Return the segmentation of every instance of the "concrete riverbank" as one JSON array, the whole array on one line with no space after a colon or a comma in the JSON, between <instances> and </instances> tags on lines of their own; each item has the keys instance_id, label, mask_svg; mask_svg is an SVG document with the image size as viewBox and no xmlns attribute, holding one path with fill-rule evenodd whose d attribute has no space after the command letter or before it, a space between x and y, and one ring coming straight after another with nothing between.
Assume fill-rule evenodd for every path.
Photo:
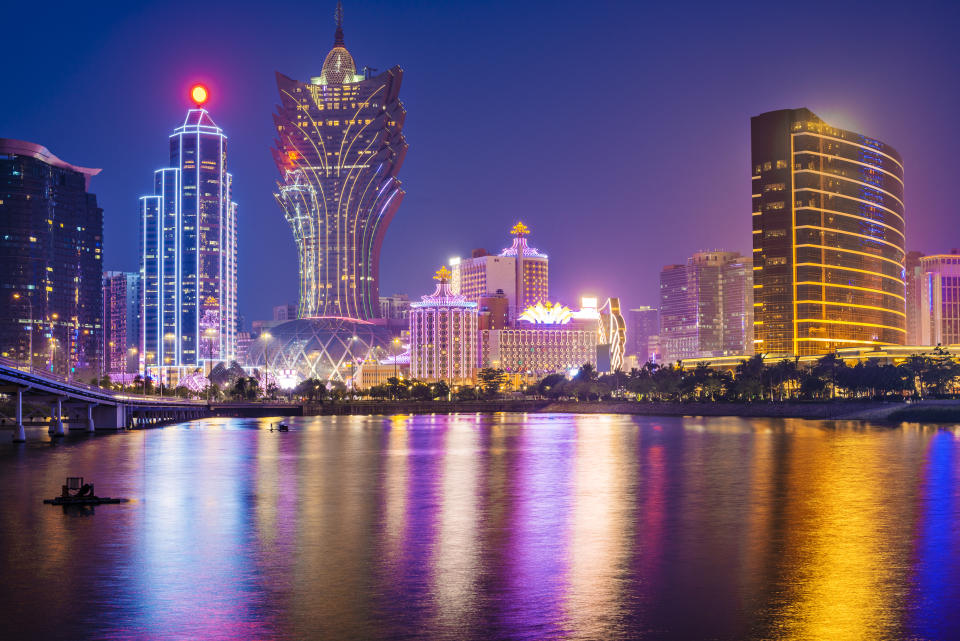
<instances>
[{"instance_id":1,"label":"concrete riverbank","mask_svg":"<svg viewBox=\"0 0 960 641\"><path fill-rule=\"evenodd\" d=\"M960 400L928 400L911 402L850 401L802 402L713 403L703 402L679 403L651 403L628 401L598 401L588 402L533 400L515 400L455 402L441 401L364 401L344 403L308 404L303 406L303 415L346 415L391 414L527 412L532 413L603 413L666 416L724 416L886 421L892 417L898 420L949 420L954 412L960 422Z\"/></svg>"}]
</instances>

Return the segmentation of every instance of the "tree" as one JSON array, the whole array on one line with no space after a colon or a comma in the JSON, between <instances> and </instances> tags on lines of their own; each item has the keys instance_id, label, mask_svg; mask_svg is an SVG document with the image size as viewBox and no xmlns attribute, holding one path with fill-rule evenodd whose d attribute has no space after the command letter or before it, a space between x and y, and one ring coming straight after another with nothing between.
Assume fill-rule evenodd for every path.
<instances>
[{"instance_id":1,"label":"tree","mask_svg":"<svg viewBox=\"0 0 960 641\"><path fill-rule=\"evenodd\" d=\"M458 388L454 395L454 396L457 401L470 401L477 400L479 397L475 387L465 385Z\"/></svg>"},{"instance_id":2,"label":"tree","mask_svg":"<svg viewBox=\"0 0 960 641\"><path fill-rule=\"evenodd\" d=\"M562 384L566 381L566 377L562 374L550 374L540 380L537 386L537 392L542 396L552 398L557 398L562 390Z\"/></svg>"},{"instance_id":3,"label":"tree","mask_svg":"<svg viewBox=\"0 0 960 641\"><path fill-rule=\"evenodd\" d=\"M448 384L444 381L439 381L433 385L433 398L443 400L449 399L450 395L450 388Z\"/></svg>"},{"instance_id":4,"label":"tree","mask_svg":"<svg viewBox=\"0 0 960 641\"><path fill-rule=\"evenodd\" d=\"M484 398L492 399L497 397L503 385L505 385L508 379L507 375L502 369L488 368L482 368L478 374L478 385Z\"/></svg>"},{"instance_id":5,"label":"tree","mask_svg":"<svg viewBox=\"0 0 960 641\"><path fill-rule=\"evenodd\" d=\"M422 382L418 381L410 387L410 394L413 399L421 401L431 400L433 396L432 392L429 386Z\"/></svg>"}]
</instances>

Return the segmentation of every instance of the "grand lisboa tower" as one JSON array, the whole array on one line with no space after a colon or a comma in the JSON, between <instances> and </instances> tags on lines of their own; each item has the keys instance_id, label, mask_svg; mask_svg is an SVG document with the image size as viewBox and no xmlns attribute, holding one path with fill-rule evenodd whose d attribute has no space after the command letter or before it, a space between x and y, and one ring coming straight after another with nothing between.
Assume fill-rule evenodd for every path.
<instances>
[{"instance_id":1,"label":"grand lisboa tower","mask_svg":"<svg viewBox=\"0 0 960 641\"><path fill-rule=\"evenodd\" d=\"M337 5L334 45L325 58L320 75L302 83L277 72L277 82L281 101L273 117L277 135L272 151L279 174L277 199L292 230L299 255L299 297L298 320L274 328L250 353L253 363L297 371L299 376L344 380L350 369L392 338L379 322L379 256L386 231L405 194L397 177L408 147L401 131L406 114L398 96L403 72L398 66L376 75L368 67L358 72L355 61L344 45L342 6Z\"/></svg>"}]
</instances>

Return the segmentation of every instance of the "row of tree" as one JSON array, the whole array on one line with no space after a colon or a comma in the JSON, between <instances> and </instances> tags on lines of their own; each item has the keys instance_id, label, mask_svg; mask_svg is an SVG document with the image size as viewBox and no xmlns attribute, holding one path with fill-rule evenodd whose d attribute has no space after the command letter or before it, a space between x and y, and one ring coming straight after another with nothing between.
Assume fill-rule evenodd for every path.
<instances>
[{"instance_id":1,"label":"row of tree","mask_svg":"<svg viewBox=\"0 0 960 641\"><path fill-rule=\"evenodd\" d=\"M560 373L548 375L537 383L518 390L509 388L510 377L502 370L487 367L479 371L475 385L451 386L447 383L390 377L385 384L362 390L349 389L342 383L312 379L304 380L291 391L280 390L271 380L264 388L260 376L248 376L239 365L216 366L203 389L195 390L182 386L165 392L186 397L193 396L215 400L254 400L262 397L315 402L339 401L365 397L378 400L490 400L500 398L505 391L520 395L552 399L596 400L612 398L667 402L700 401L780 401L796 399L942 397L955 394L960 386L960 365L950 353L938 346L931 353L914 355L895 365L863 360L851 366L833 354L827 354L811 365L801 365L797 359L785 359L769 365L759 355L744 360L733 370L717 370L704 361L693 368L648 363L642 368L600 375L590 364L583 365L572 379ZM113 385L108 377L92 380L94 384L149 394L156 393L155 381L138 375L128 387Z\"/></svg>"}]
</instances>

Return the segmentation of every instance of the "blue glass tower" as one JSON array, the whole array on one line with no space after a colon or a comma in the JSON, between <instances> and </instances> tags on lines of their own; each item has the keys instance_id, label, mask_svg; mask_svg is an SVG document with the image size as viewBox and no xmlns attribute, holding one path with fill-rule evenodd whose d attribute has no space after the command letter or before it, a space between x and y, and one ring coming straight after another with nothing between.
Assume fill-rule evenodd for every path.
<instances>
[{"instance_id":1,"label":"blue glass tower","mask_svg":"<svg viewBox=\"0 0 960 641\"><path fill-rule=\"evenodd\" d=\"M141 226L142 330L141 361L148 372L169 377L175 373L177 377L200 368L208 369L216 363L235 359L236 346L236 207L231 194L232 175L227 172L227 137L200 105L195 109L190 109L183 123L170 137L170 166L154 173L154 195L141 197Z\"/></svg>"}]
</instances>

